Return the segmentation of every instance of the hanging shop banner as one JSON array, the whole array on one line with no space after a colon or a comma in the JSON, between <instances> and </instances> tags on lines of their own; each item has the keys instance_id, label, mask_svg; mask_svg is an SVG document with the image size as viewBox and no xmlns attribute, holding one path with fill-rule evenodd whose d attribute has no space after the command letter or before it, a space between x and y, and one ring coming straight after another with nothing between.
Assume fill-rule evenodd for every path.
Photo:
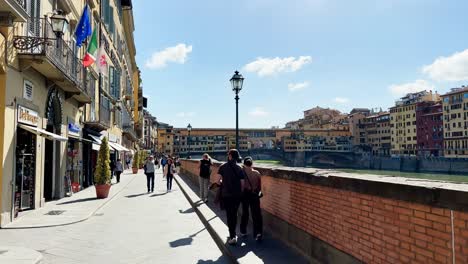
<instances>
[{"instance_id":1,"label":"hanging shop banner","mask_svg":"<svg viewBox=\"0 0 468 264\"><path fill-rule=\"evenodd\" d=\"M38 113L35 111L25 107L18 105L17 108L17 113L18 117L17 118L19 123L28 124L28 125L37 126L38 124Z\"/></svg>"}]
</instances>

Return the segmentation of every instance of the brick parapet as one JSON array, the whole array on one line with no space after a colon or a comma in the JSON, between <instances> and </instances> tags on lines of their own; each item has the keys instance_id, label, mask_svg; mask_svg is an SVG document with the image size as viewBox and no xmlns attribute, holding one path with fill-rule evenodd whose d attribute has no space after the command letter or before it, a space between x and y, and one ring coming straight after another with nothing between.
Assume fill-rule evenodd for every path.
<instances>
[{"instance_id":1,"label":"brick parapet","mask_svg":"<svg viewBox=\"0 0 468 264\"><path fill-rule=\"evenodd\" d=\"M279 167L256 167L262 174L262 188L265 195L261 202L263 210L333 247L361 261L368 263L453 263L454 257L457 263L468 263L468 197L467 186L463 184L453 184L429 181L416 181L399 178L355 175L326 170ZM183 171L193 177L197 176L197 162L184 160L182 164ZM210 180L215 182L217 168L221 163L216 163ZM294 247L301 249L301 244ZM321 256L311 256L320 259Z\"/></svg>"}]
</instances>

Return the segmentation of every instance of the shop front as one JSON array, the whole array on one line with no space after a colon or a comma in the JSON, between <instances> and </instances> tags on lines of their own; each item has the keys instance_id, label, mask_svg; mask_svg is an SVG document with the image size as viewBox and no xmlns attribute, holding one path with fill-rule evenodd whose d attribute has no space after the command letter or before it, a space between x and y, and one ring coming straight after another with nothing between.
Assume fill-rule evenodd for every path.
<instances>
[{"instance_id":1,"label":"shop front","mask_svg":"<svg viewBox=\"0 0 468 264\"><path fill-rule=\"evenodd\" d=\"M86 148L86 145L91 145L93 141L82 138L82 129L80 125L75 123L70 117L68 120L68 132L67 155L67 164L66 177L69 182L73 193L77 192L89 186L87 178L85 174L88 173L84 170L83 161L83 154Z\"/></svg>"},{"instance_id":2,"label":"shop front","mask_svg":"<svg viewBox=\"0 0 468 264\"><path fill-rule=\"evenodd\" d=\"M44 130L38 127L39 121L38 112L18 104L17 109L17 126L15 156L15 172L13 206L13 216L17 217L20 212L23 211L35 208L35 193L42 190L36 190L37 186L36 181L40 180L40 175L36 176L36 172L40 165L36 162L38 153L36 149L38 139L38 136L43 137L48 141L67 141L67 138Z\"/></svg>"}]
</instances>

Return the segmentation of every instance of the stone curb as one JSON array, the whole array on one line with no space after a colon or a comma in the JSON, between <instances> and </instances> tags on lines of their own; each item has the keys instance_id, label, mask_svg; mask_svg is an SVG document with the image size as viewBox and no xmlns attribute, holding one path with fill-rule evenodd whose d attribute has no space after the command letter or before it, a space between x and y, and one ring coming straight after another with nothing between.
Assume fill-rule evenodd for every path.
<instances>
[{"instance_id":1,"label":"stone curb","mask_svg":"<svg viewBox=\"0 0 468 264\"><path fill-rule=\"evenodd\" d=\"M27 229L46 228L64 226L72 225L75 224L86 221L87 220L93 216L96 212L102 208L111 201L120 193L124 190L126 186L127 186L136 178L138 174L136 174L133 178L128 181L120 190L110 197L108 197L105 201L89 214L86 216L78 220L76 220L69 222L57 224L47 225L33 226L29 226L11 227L7 226L0 229Z\"/></svg>"},{"instance_id":2,"label":"stone curb","mask_svg":"<svg viewBox=\"0 0 468 264\"><path fill-rule=\"evenodd\" d=\"M174 179L178 185L184 195L187 199L198 216L210 234L221 251L230 259L231 263L239 264L236 258L229 249L225 242L225 240L218 231L221 227L222 228L227 231L227 226L223 223L209 207L203 203L197 203L200 199L191 189L180 177L179 175L175 175Z\"/></svg>"},{"instance_id":3,"label":"stone curb","mask_svg":"<svg viewBox=\"0 0 468 264\"><path fill-rule=\"evenodd\" d=\"M38 264L42 263L43 257L41 253L37 251L28 248L18 247L6 247L0 246L0 263L19 264Z\"/></svg>"}]
</instances>

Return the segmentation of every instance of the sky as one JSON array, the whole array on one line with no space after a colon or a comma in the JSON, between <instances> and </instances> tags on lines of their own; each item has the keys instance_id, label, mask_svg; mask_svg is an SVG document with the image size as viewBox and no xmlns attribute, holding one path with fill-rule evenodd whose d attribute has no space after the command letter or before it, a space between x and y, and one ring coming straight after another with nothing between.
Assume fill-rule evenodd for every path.
<instances>
[{"instance_id":1,"label":"sky","mask_svg":"<svg viewBox=\"0 0 468 264\"><path fill-rule=\"evenodd\" d=\"M239 122L241 128L269 128L273 126L283 127L286 122L302 118L304 110L317 106L334 108L347 113L356 107L388 109L400 97L409 92L432 90L442 94L455 87L468 84L468 39L467 20L468 0L354 0L239 0L235 1L215 0L183 1L140 0L133 1L137 62L142 73L143 94L148 98L148 110L160 121L179 127L186 127L189 123L195 128L235 128L235 96L229 80L237 69L245 78L239 101Z\"/></svg>"}]
</instances>

